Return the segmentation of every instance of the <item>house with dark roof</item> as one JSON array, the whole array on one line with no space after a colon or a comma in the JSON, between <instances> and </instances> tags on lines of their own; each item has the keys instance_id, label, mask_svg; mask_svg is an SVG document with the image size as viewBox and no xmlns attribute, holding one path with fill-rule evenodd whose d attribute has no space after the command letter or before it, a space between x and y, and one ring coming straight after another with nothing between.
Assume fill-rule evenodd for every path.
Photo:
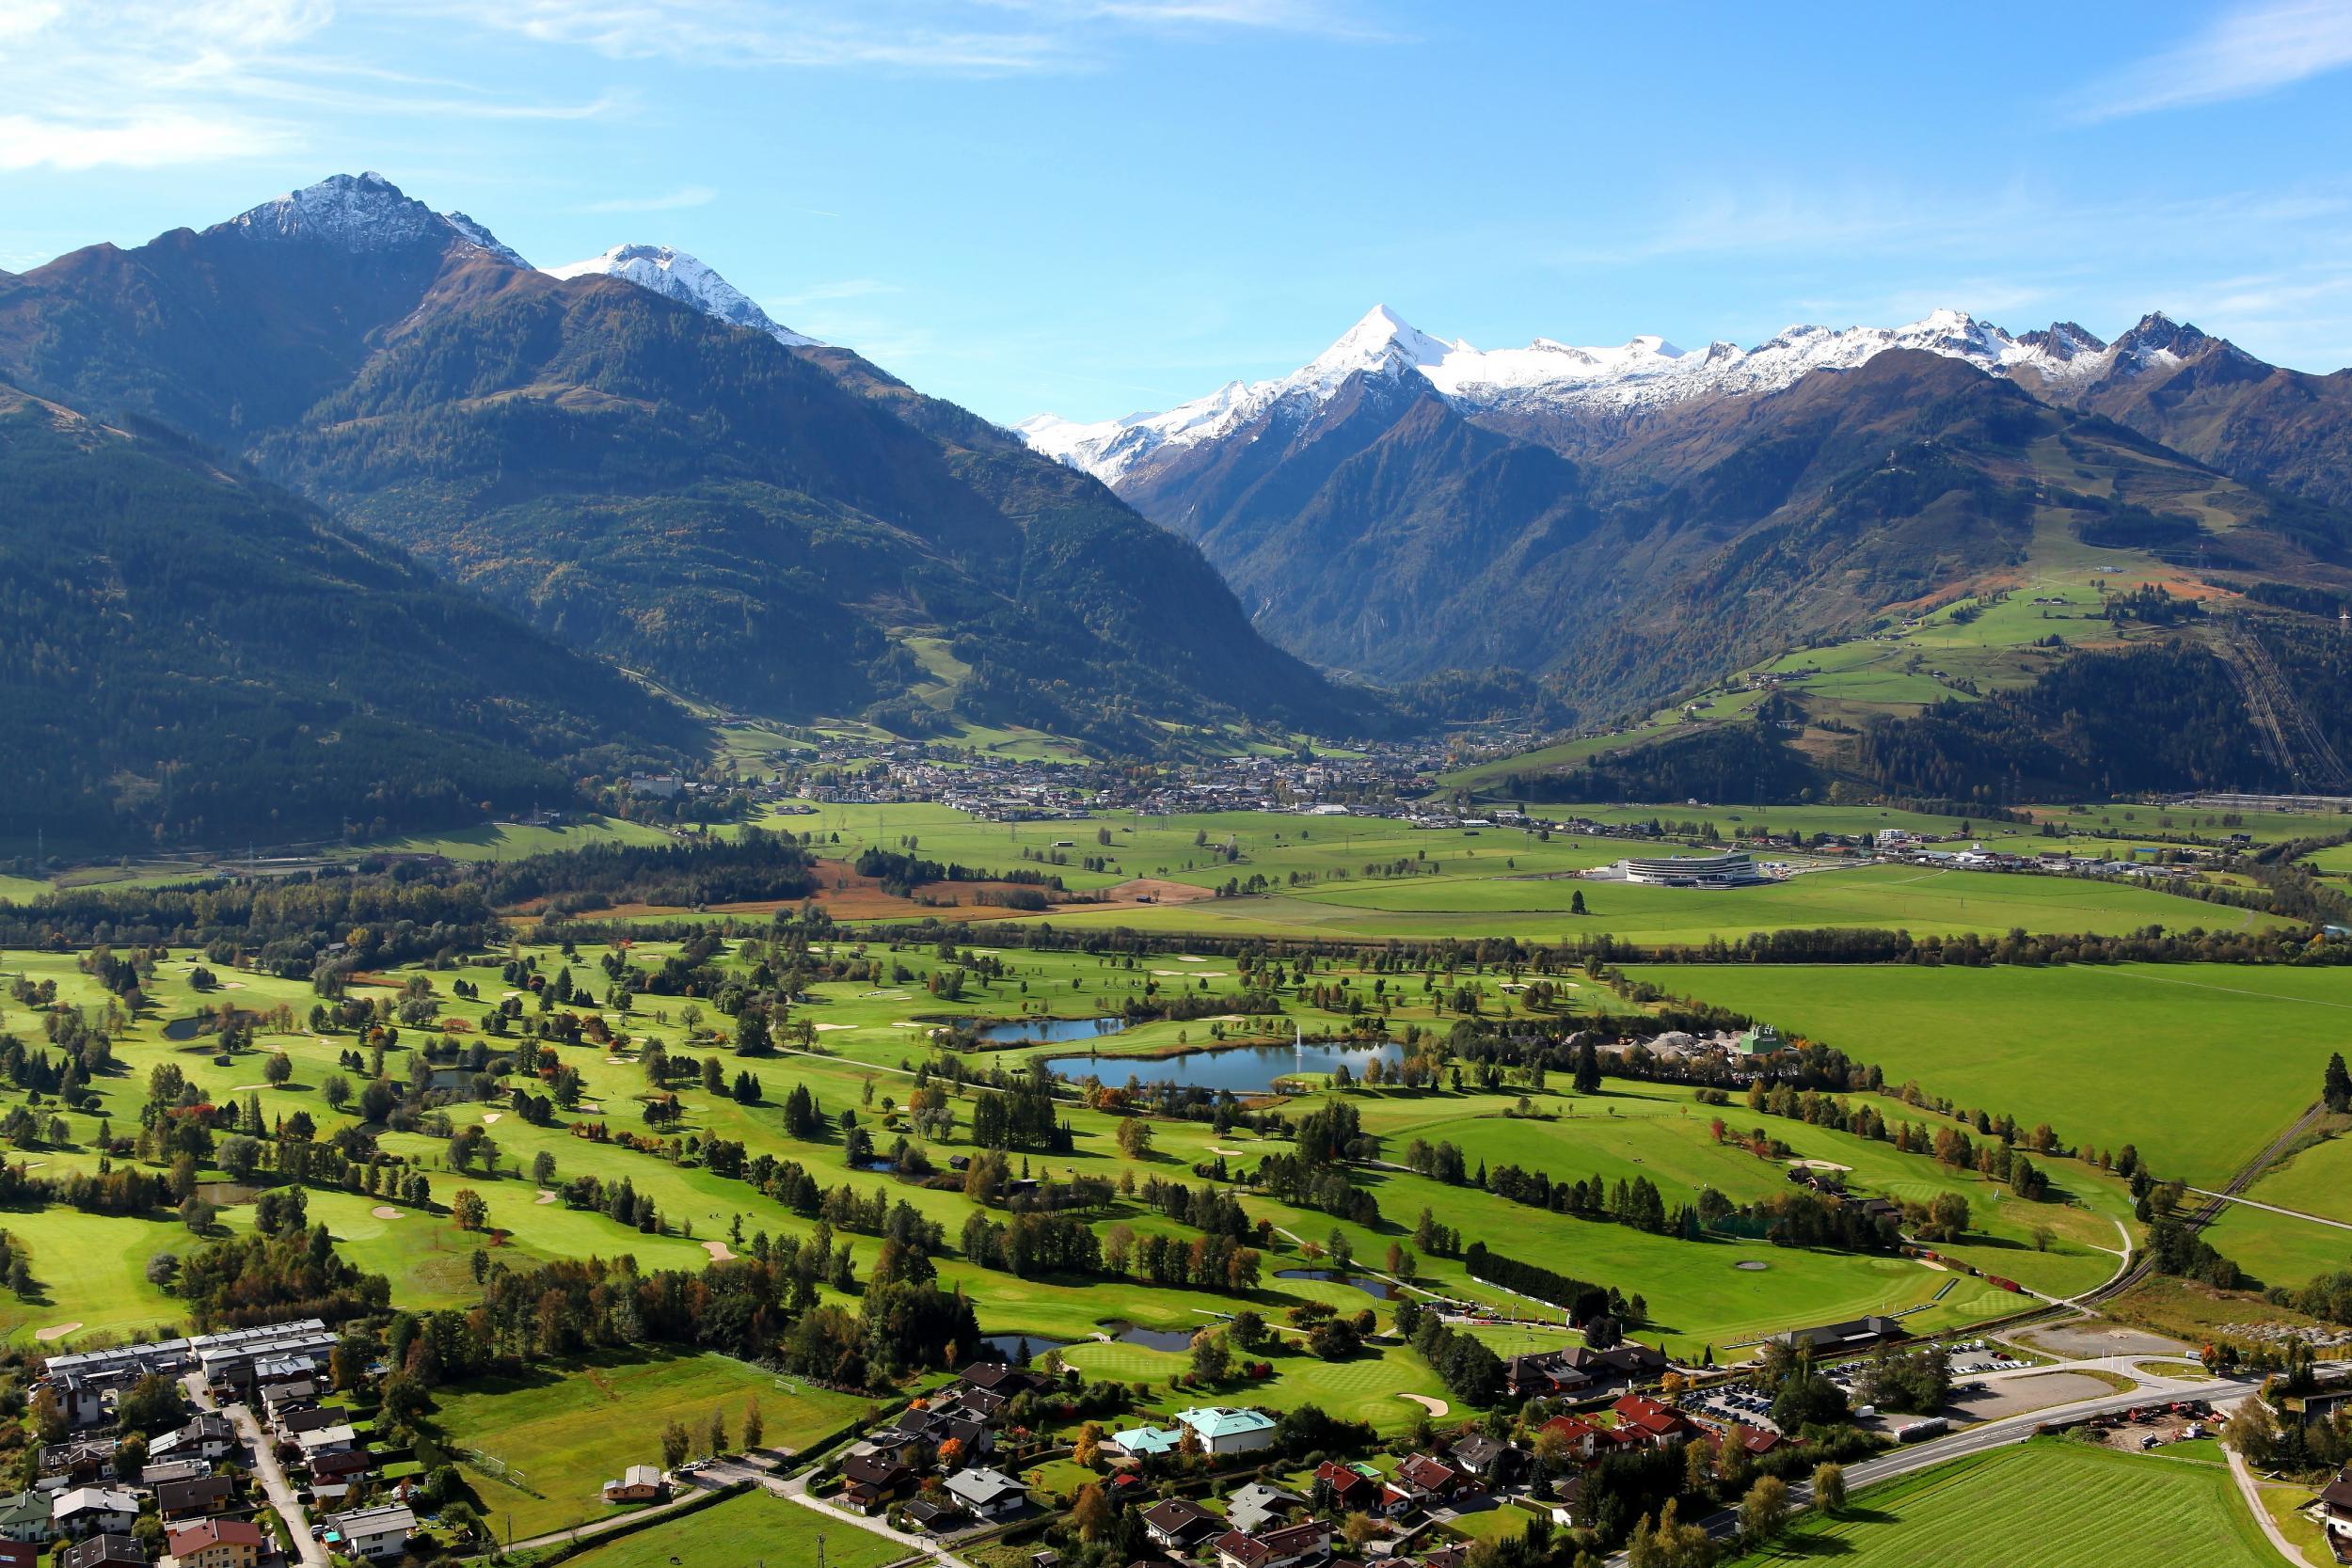
<instances>
[{"instance_id":1,"label":"house with dark roof","mask_svg":"<svg viewBox=\"0 0 2352 1568\"><path fill-rule=\"evenodd\" d=\"M1143 1511L1140 1515L1148 1537L1163 1550L1181 1556L1203 1540L1218 1534L1225 1522L1206 1509L1187 1498L1169 1498Z\"/></svg>"},{"instance_id":2,"label":"house with dark roof","mask_svg":"<svg viewBox=\"0 0 2352 1568\"><path fill-rule=\"evenodd\" d=\"M1523 1467L1525 1453L1508 1441L1479 1433L1459 1439L1448 1451L1452 1464L1465 1478L1474 1478L1479 1483L1488 1486L1505 1484L1515 1479Z\"/></svg>"},{"instance_id":3,"label":"house with dark roof","mask_svg":"<svg viewBox=\"0 0 2352 1568\"><path fill-rule=\"evenodd\" d=\"M226 1507L235 1497L234 1485L228 1477L208 1475L200 1477L166 1482L154 1488L157 1509L163 1519L170 1521L215 1513Z\"/></svg>"},{"instance_id":4,"label":"house with dark roof","mask_svg":"<svg viewBox=\"0 0 2352 1568\"><path fill-rule=\"evenodd\" d=\"M949 1497L923 1496L911 1500L904 1506L903 1513L908 1522L916 1529L936 1534L958 1528L968 1518L961 1508Z\"/></svg>"},{"instance_id":5,"label":"house with dark roof","mask_svg":"<svg viewBox=\"0 0 2352 1568\"><path fill-rule=\"evenodd\" d=\"M1566 1349L1510 1356L1505 1363L1506 1389L1513 1398L1575 1395L1592 1387L1593 1377L1570 1362Z\"/></svg>"},{"instance_id":6,"label":"house with dark roof","mask_svg":"<svg viewBox=\"0 0 2352 1568\"><path fill-rule=\"evenodd\" d=\"M1044 1381L1032 1371L1003 1362L984 1362L966 1367L959 1374L959 1380L966 1386L1008 1398L1038 1388Z\"/></svg>"},{"instance_id":7,"label":"house with dark roof","mask_svg":"<svg viewBox=\"0 0 2352 1568\"><path fill-rule=\"evenodd\" d=\"M1330 1527L1320 1521L1310 1520L1254 1535L1232 1529L1216 1541L1215 1548L1219 1568L1292 1568L1318 1562L1329 1555Z\"/></svg>"},{"instance_id":8,"label":"house with dark roof","mask_svg":"<svg viewBox=\"0 0 2352 1568\"><path fill-rule=\"evenodd\" d=\"M1316 1483L1329 1486L1334 1507L1343 1513L1371 1513L1380 1510L1384 1483L1377 1472L1368 1465L1335 1460L1324 1460L1313 1474Z\"/></svg>"},{"instance_id":9,"label":"house with dark roof","mask_svg":"<svg viewBox=\"0 0 2352 1568\"><path fill-rule=\"evenodd\" d=\"M1819 1354L1832 1354L1867 1348L1883 1341L1904 1338L1904 1329L1895 1318L1874 1315L1809 1328L1792 1329L1773 1337L1775 1341L1794 1348L1810 1349Z\"/></svg>"},{"instance_id":10,"label":"house with dark roof","mask_svg":"<svg viewBox=\"0 0 2352 1568\"><path fill-rule=\"evenodd\" d=\"M844 1458L839 1468L845 1482L843 1497L849 1506L869 1512L901 1496L915 1481L914 1468L892 1455L851 1453Z\"/></svg>"},{"instance_id":11,"label":"house with dark roof","mask_svg":"<svg viewBox=\"0 0 2352 1568\"><path fill-rule=\"evenodd\" d=\"M105 1533L63 1548L56 1558L56 1568L148 1568L149 1560L145 1551L135 1539L125 1534Z\"/></svg>"},{"instance_id":12,"label":"house with dark roof","mask_svg":"<svg viewBox=\"0 0 2352 1568\"><path fill-rule=\"evenodd\" d=\"M2347 1466L2317 1494L2316 1502L2322 1513L2326 1534L2339 1560L2344 1561L2352 1551L2352 1466Z\"/></svg>"}]
</instances>

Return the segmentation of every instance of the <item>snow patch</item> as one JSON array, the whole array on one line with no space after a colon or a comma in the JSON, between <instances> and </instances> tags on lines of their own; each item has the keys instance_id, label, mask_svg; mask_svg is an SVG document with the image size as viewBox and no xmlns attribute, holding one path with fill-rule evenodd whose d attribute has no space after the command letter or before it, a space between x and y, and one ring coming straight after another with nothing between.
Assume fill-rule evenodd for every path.
<instances>
[{"instance_id":1,"label":"snow patch","mask_svg":"<svg viewBox=\"0 0 2352 1568\"><path fill-rule=\"evenodd\" d=\"M564 280L585 276L607 276L629 282L730 324L763 333L787 347L817 346L819 341L794 331L771 320L763 309L699 259L667 245L624 244L586 260L543 270Z\"/></svg>"}]
</instances>

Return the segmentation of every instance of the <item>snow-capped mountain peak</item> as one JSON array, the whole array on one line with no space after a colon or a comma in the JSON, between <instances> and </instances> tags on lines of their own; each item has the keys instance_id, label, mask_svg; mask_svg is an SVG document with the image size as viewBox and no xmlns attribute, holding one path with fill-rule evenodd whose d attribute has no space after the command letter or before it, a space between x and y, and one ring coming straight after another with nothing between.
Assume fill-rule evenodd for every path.
<instances>
[{"instance_id":1,"label":"snow-capped mountain peak","mask_svg":"<svg viewBox=\"0 0 2352 1568\"><path fill-rule=\"evenodd\" d=\"M787 346L813 346L819 341L775 323L760 307L700 260L668 245L624 244L588 260L545 269L551 276L565 279L586 276L604 276L618 278L686 305L720 320L762 333Z\"/></svg>"},{"instance_id":2,"label":"snow-capped mountain peak","mask_svg":"<svg viewBox=\"0 0 2352 1568\"><path fill-rule=\"evenodd\" d=\"M440 214L407 195L378 172L369 171L357 175L338 174L264 203L215 227L212 232L229 232L262 241L329 244L357 252L379 251L454 238L513 265L526 266L524 260L478 223L462 214Z\"/></svg>"},{"instance_id":3,"label":"snow-capped mountain peak","mask_svg":"<svg viewBox=\"0 0 2352 1568\"><path fill-rule=\"evenodd\" d=\"M1891 349L1924 351L1963 360L1992 374L2022 377L2030 384L2090 383L2117 367L2132 370L2180 360L2204 335L2153 315L2112 346L2070 323L2018 337L1960 309L1944 308L1898 327L1793 325L1750 349L1721 341L1690 354L1657 335L1639 335L1614 347L1581 347L1539 336L1523 348L1486 350L1433 337L1380 305L1305 366L1286 376L1247 385L1232 382L1210 395L1168 410L1089 424L1041 415L1014 428L1032 447L1113 483L1153 454L1214 439L1278 404L1327 402L1353 374L1420 373L1440 396L1464 408L1586 409L1631 417L1701 398L1760 395L1782 390L1817 370L1851 370Z\"/></svg>"}]
</instances>

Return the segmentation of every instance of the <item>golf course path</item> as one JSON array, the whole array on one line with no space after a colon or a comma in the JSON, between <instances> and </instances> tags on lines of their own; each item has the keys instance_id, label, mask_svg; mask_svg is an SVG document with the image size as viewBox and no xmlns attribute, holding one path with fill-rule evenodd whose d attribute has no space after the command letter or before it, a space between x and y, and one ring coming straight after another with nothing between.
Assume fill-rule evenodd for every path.
<instances>
[{"instance_id":1,"label":"golf course path","mask_svg":"<svg viewBox=\"0 0 2352 1568\"><path fill-rule=\"evenodd\" d=\"M2352 1224L2255 1200L2233 1194L2191 1187L2186 1190L2208 1197L2315 1224L2352 1231Z\"/></svg>"}]
</instances>

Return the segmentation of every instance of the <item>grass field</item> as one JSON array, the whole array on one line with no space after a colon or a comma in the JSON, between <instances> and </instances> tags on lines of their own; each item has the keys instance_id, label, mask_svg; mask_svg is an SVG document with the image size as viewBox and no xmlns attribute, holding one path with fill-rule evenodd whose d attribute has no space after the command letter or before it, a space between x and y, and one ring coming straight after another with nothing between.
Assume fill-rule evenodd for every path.
<instances>
[{"instance_id":1,"label":"grass field","mask_svg":"<svg viewBox=\"0 0 2352 1568\"><path fill-rule=\"evenodd\" d=\"M565 1560L585 1568L810 1568L818 1560L820 1535L825 1568L879 1568L911 1556L909 1547L755 1489L673 1521L656 1525Z\"/></svg>"},{"instance_id":2,"label":"grass field","mask_svg":"<svg viewBox=\"0 0 2352 1568\"><path fill-rule=\"evenodd\" d=\"M2230 1204L2207 1231L2214 1245L2266 1284L2299 1285L2323 1273L2352 1269L2352 1230L2245 1204ZM2272 1167L2244 1196L2250 1200L2304 1214L2352 1222L2352 1140L2343 1130L2331 1130Z\"/></svg>"},{"instance_id":3,"label":"grass field","mask_svg":"<svg viewBox=\"0 0 2352 1568\"><path fill-rule=\"evenodd\" d=\"M469 1454L462 1466L486 1517L518 1540L618 1513L599 1498L601 1484L634 1464L660 1464L660 1432L675 1418L700 1437L713 1410L724 1411L731 1438L739 1440L746 1402L756 1398L765 1421L764 1446L797 1450L839 1430L866 1409L866 1402L793 1383L789 1393L767 1371L718 1355L656 1355L630 1358L612 1355L534 1371L520 1379L486 1379L437 1392L433 1421L446 1444ZM519 1479L503 1481L481 1456L492 1457Z\"/></svg>"},{"instance_id":4,"label":"grass field","mask_svg":"<svg viewBox=\"0 0 2352 1568\"><path fill-rule=\"evenodd\" d=\"M2258 1568L2277 1558L2240 1501L2227 1469L2210 1465L2113 1451L2043 1439L1940 1466L1857 1495L1840 1519L1805 1516L1779 1547L1736 1560L1742 1568L1835 1559L1854 1568L2011 1568L2023 1561L2060 1568L2140 1568L2153 1563L2198 1564L2198 1568Z\"/></svg>"},{"instance_id":5,"label":"grass field","mask_svg":"<svg viewBox=\"0 0 2352 1568\"><path fill-rule=\"evenodd\" d=\"M2067 1143L2109 1147L2134 1143L2161 1177L2218 1186L2317 1098L2322 1069L2352 1017L2352 970L2255 968L2213 965L1994 968L1640 965L1630 972L1668 990L1730 1006L1883 1067L1890 1085L1913 1080L1966 1106L2051 1124ZM2340 1191L2326 1213L2352 1220L2352 1203Z\"/></svg>"}]
</instances>

